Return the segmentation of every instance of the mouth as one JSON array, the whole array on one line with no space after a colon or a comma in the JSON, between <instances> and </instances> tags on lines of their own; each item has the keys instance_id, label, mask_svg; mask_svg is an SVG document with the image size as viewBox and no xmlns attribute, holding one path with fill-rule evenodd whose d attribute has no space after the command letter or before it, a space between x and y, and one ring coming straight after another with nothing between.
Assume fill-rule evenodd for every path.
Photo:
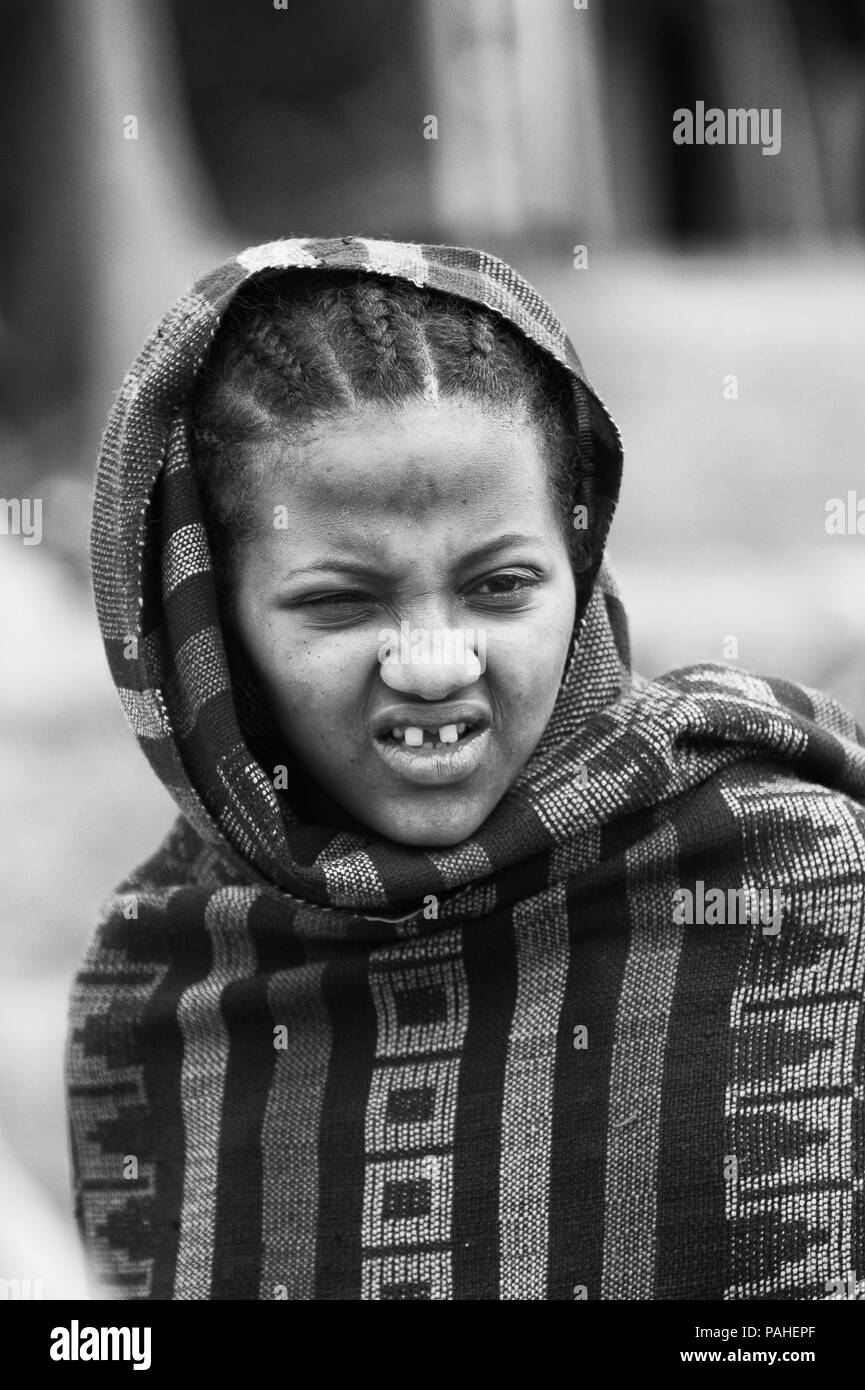
<instances>
[{"instance_id":1,"label":"mouth","mask_svg":"<svg viewBox=\"0 0 865 1390\"><path fill-rule=\"evenodd\" d=\"M373 738L374 748L389 768L405 780L421 785L438 785L462 781L478 768L489 751L491 732L489 724L474 716L449 722L397 723L381 729Z\"/></svg>"}]
</instances>

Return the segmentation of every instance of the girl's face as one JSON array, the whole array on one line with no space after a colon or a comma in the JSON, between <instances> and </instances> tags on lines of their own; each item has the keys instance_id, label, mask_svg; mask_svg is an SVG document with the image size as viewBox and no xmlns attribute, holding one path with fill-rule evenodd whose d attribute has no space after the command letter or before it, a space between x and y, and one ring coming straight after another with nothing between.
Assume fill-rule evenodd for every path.
<instances>
[{"instance_id":1,"label":"girl's face","mask_svg":"<svg viewBox=\"0 0 865 1390\"><path fill-rule=\"evenodd\" d=\"M266 477L254 502L261 517L260 534L237 554L232 623L286 744L322 791L361 824L401 845L442 846L457 844L477 830L506 792L536 746L552 713L567 655L575 616L575 585L557 515L548 494L546 452L534 427L515 415L493 413L465 397L396 407L370 407L306 430L300 440L266 447Z\"/></svg>"}]
</instances>

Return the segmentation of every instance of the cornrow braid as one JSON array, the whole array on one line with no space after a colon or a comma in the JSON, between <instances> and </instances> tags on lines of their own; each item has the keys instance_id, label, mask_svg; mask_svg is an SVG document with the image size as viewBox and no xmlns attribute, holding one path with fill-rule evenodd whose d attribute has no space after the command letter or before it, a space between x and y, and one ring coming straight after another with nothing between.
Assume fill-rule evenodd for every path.
<instances>
[{"instance_id":1,"label":"cornrow braid","mask_svg":"<svg viewBox=\"0 0 865 1390\"><path fill-rule=\"evenodd\" d=\"M549 486L576 575L595 565L593 527L578 531L572 524L574 506L585 505L589 519L594 516L595 487L588 402L580 399L567 372L506 321L489 310L448 295L368 273L287 271L261 276L233 301L221 324L199 377L190 417L193 459L223 598L229 592L237 544L255 535L253 505L256 477L265 467L253 443L286 437L308 423L335 418L368 401L392 405L437 395L469 395L493 407L521 406L539 430L549 457Z\"/></svg>"},{"instance_id":2,"label":"cornrow braid","mask_svg":"<svg viewBox=\"0 0 865 1390\"><path fill-rule=\"evenodd\" d=\"M492 356L495 346L495 339L491 322L485 316L471 319L469 327L469 338L472 350L482 358L488 358Z\"/></svg>"},{"instance_id":3,"label":"cornrow braid","mask_svg":"<svg viewBox=\"0 0 865 1390\"><path fill-rule=\"evenodd\" d=\"M394 368L397 360L397 350L390 321L391 307L384 289L380 284L372 282L358 284L349 295L351 313L370 345L376 370L383 375Z\"/></svg>"},{"instance_id":4,"label":"cornrow braid","mask_svg":"<svg viewBox=\"0 0 865 1390\"><path fill-rule=\"evenodd\" d=\"M410 298L393 293L393 286L368 277L345 288L342 305L338 305L333 325L337 340L337 350L351 376L357 392L364 399L394 403L417 396L422 390L425 376L429 371L421 321Z\"/></svg>"},{"instance_id":5,"label":"cornrow braid","mask_svg":"<svg viewBox=\"0 0 865 1390\"><path fill-rule=\"evenodd\" d=\"M247 356L253 364L263 372L274 375L283 383L287 394L303 389L303 367L296 357L294 346L281 324L276 320L263 325L258 335L243 342L241 346L241 353Z\"/></svg>"}]
</instances>

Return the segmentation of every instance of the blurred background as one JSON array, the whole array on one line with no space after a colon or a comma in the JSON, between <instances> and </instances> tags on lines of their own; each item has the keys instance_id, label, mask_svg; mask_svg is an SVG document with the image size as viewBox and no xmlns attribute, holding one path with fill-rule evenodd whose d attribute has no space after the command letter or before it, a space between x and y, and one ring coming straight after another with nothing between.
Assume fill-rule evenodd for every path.
<instances>
[{"instance_id":1,"label":"blurred background","mask_svg":"<svg viewBox=\"0 0 865 1390\"><path fill-rule=\"evenodd\" d=\"M128 732L109 681L91 606L86 555L92 469L107 408L142 338L195 276L244 245L285 235L362 234L479 245L512 261L553 303L625 438L625 480L610 551L630 614L636 666L649 675L699 659L724 660L831 689L865 722L865 533L830 534L825 525L830 498L865 500L863 354L865 326L865 2L856 0L510 0L111 0L3 0L0 270L0 493L43 501L42 544L0 532L0 904L0 1279L40 1278L46 1299L85 1292L71 1219L61 1065L68 985L104 897L156 845L175 813ZM674 145L673 110L706 106L781 110L781 151L769 157L754 145Z\"/></svg>"}]
</instances>

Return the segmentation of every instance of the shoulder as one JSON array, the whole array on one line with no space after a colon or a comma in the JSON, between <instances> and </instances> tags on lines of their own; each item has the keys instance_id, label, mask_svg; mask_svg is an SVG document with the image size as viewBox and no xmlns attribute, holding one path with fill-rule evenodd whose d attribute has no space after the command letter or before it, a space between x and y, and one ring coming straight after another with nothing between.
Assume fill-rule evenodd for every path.
<instances>
[{"instance_id":1,"label":"shoulder","mask_svg":"<svg viewBox=\"0 0 865 1390\"><path fill-rule=\"evenodd\" d=\"M786 680L712 662L677 669L651 681L638 681L622 702L616 717L631 738L649 744L665 756L672 766L688 764L695 756L703 755L719 770L725 763L751 760L772 762L789 769L793 775L865 804L865 734L850 711L824 692Z\"/></svg>"}]
</instances>

